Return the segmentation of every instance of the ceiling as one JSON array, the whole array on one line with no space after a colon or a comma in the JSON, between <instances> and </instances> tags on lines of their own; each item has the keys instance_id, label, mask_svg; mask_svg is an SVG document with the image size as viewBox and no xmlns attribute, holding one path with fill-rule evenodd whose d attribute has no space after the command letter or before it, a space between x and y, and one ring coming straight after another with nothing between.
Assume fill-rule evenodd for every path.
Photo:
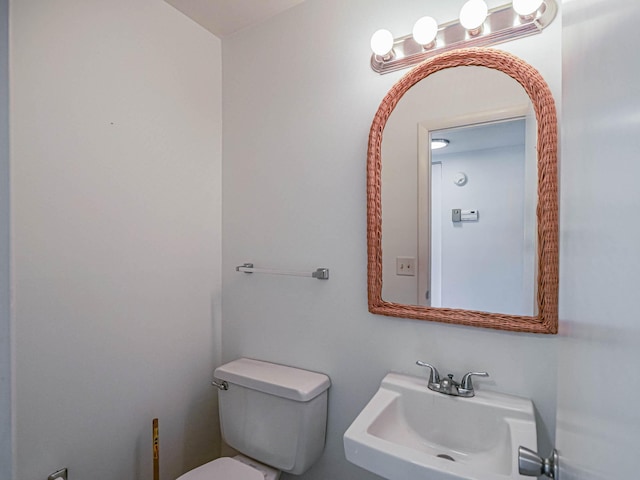
<instances>
[{"instance_id":1,"label":"ceiling","mask_svg":"<svg viewBox=\"0 0 640 480\"><path fill-rule=\"evenodd\" d=\"M220 38L230 35L242 29L259 23L303 2L305 0L164 0L168 3Z\"/></svg>"},{"instance_id":2,"label":"ceiling","mask_svg":"<svg viewBox=\"0 0 640 480\"><path fill-rule=\"evenodd\" d=\"M470 151L475 151L494 148L512 146L525 145L525 134L526 122L524 118L517 118L512 120L479 124L466 127L456 127L449 129L445 129L432 132L432 138L447 138L451 143L445 148L432 151L432 158L435 161L442 161L446 155Z\"/></svg>"}]
</instances>

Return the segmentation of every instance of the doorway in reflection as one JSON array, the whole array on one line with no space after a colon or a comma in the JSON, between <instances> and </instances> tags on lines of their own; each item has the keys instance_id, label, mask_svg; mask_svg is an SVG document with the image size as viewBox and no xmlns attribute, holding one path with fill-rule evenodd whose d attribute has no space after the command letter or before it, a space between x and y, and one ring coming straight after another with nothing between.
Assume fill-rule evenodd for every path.
<instances>
[{"instance_id":1,"label":"doorway in reflection","mask_svg":"<svg viewBox=\"0 0 640 480\"><path fill-rule=\"evenodd\" d=\"M428 132L429 140L420 143L430 149L434 139L447 139L446 147L431 150L430 215L418 222L430 222L430 262L419 261L419 270L429 269L428 275L419 275L426 284L418 286L422 292L423 305L524 315L535 315L535 263L536 255L534 231L527 227L528 220L535 217L535 198L527 188L527 175L533 174L527 167L527 150L526 119L522 117L502 121L477 124Z\"/></svg>"}]
</instances>

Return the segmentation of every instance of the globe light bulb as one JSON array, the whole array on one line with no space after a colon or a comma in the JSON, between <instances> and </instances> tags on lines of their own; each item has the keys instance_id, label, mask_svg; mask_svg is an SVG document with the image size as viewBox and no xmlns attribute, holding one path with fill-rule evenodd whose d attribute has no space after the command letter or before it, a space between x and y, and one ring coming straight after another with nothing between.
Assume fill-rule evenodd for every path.
<instances>
[{"instance_id":1,"label":"globe light bulb","mask_svg":"<svg viewBox=\"0 0 640 480\"><path fill-rule=\"evenodd\" d=\"M379 56L383 57L389 54L393 49L394 40L391 32L384 29L380 29L373 34L371 38L371 48L374 53Z\"/></svg>"},{"instance_id":2,"label":"globe light bulb","mask_svg":"<svg viewBox=\"0 0 640 480\"><path fill-rule=\"evenodd\" d=\"M544 0L513 0L512 5L516 13L523 17L527 17L532 15L538 11L542 4Z\"/></svg>"},{"instance_id":3,"label":"globe light bulb","mask_svg":"<svg viewBox=\"0 0 640 480\"><path fill-rule=\"evenodd\" d=\"M460 23L467 31L475 31L481 28L488 15L488 7L484 0L468 0L463 6L460 12Z\"/></svg>"},{"instance_id":4,"label":"globe light bulb","mask_svg":"<svg viewBox=\"0 0 640 480\"><path fill-rule=\"evenodd\" d=\"M415 22L412 33L414 40L419 44L424 46L431 45L434 41L438 32L438 26L437 21L433 17L425 16Z\"/></svg>"}]
</instances>

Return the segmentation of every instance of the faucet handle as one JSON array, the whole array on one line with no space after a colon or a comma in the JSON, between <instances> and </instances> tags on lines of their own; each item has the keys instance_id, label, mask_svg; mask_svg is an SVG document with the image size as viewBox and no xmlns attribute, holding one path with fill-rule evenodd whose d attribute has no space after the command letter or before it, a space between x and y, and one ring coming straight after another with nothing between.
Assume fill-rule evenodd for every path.
<instances>
[{"instance_id":1,"label":"faucet handle","mask_svg":"<svg viewBox=\"0 0 640 480\"><path fill-rule=\"evenodd\" d=\"M418 366L425 367L429 368L431 371L429 379L429 383L440 383L440 376L438 370L433 366L419 360L415 362Z\"/></svg>"},{"instance_id":2,"label":"faucet handle","mask_svg":"<svg viewBox=\"0 0 640 480\"><path fill-rule=\"evenodd\" d=\"M488 376L490 375L486 372L469 372L463 376L461 383L461 388L463 389L472 391L473 389L472 376L490 377Z\"/></svg>"}]
</instances>

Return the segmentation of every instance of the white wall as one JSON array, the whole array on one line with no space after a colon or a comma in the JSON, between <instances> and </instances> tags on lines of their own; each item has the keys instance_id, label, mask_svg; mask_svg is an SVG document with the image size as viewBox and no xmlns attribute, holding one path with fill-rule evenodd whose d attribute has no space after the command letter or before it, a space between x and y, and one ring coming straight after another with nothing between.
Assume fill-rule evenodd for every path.
<instances>
[{"instance_id":1,"label":"white wall","mask_svg":"<svg viewBox=\"0 0 640 480\"><path fill-rule=\"evenodd\" d=\"M442 303L438 306L533 316L533 292L525 290L524 274L525 254L524 220L525 162L524 145L520 145L440 155L436 158L442 162L442 208L437 214L441 215ZM453 223L451 211L455 208L479 210L479 221ZM453 183L456 172L464 172L469 179L462 187Z\"/></svg>"},{"instance_id":2,"label":"white wall","mask_svg":"<svg viewBox=\"0 0 640 480\"><path fill-rule=\"evenodd\" d=\"M325 372L331 377L327 447L321 460L303 479L367 479L375 477L345 461L341 436L375 391L386 372L393 370L425 376L414 364L416 359L432 361L445 373L461 374L473 368L490 371L492 378L478 382L478 388L493 389L531 397L542 415L541 450L547 450L555 427L556 345L555 337L503 332L372 315L367 312L366 281L366 209L365 174L367 139L371 121L381 99L402 73L379 76L369 68L369 39L372 32L384 26L401 35L410 31L414 20L429 11L446 20L455 17L462 2L411 0L392 2L381 0L310 0L261 25L225 39L223 61L224 166L223 171L223 361L244 355ZM559 100L560 94L560 18L541 35L509 44L507 49L539 68ZM311 279L235 273L234 266L251 261L257 266L309 270L319 267L331 268L331 279L325 282Z\"/></svg>"},{"instance_id":3,"label":"white wall","mask_svg":"<svg viewBox=\"0 0 640 480\"><path fill-rule=\"evenodd\" d=\"M10 323L11 312L10 305L11 294L10 289L10 208L9 147L9 91L8 87L9 73L8 55L9 43L8 0L0 0L0 478L10 479L12 475L12 416L11 405L12 393Z\"/></svg>"},{"instance_id":4,"label":"white wall","mask_svg":"<svg viewBox=\"0 0 640 480\"><path fill-rule=\"evenodd\" d=\"M157 0L58 0L16 0L11 3L11 111L13 238L15 255L15 300L17 479L42 479L58 468L69 467L70 479L151 479L151 420L160 417L161 479L168 480L218 454L216 394L208 384L219 353L221 152L220 41L167 4Z\"/></svg>"},{"instance_id":5,"label":"white wall","mask_svg":"<svg viewBox=\"0 0 640 480\"><path fill-rule=\"evenodd\" d=\"M635 0L565 0L563 4L565 24L563 35L563 98L561 188L561 285L558 390L558 445L563 467L562 480L617 480L638 478L637 460L640 428L640 415L637 398L640 393L640 376L636 373L640 360L640 323L637 310L640 232L632 213L640 209L640 190L637 184L640 173L639 152L640 66L626 53L638 40L636 22L640 15L640 4Z\"/></svg>"}]
</instances>

